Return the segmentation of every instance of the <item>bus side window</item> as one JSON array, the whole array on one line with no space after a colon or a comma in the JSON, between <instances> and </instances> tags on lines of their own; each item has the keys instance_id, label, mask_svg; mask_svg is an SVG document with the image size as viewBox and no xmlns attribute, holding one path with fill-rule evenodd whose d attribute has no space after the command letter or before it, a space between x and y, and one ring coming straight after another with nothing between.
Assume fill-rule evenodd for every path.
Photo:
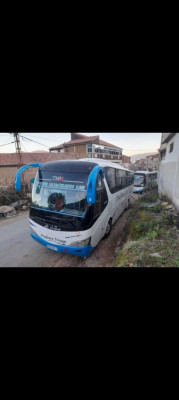
<instances>
[{"instance_id":1,"label":"bus side window","mask_svg":"<svg viewBox=\"0 0 179 400\"><path fill-rule=\"evenodd\" d=\"M126 171L122 171L121 169L122 177L122 188L124 189L126 187L127 183L126 180L127 182Z\"/></svg>"},{"instance_id":2,"label":"bus side window","mask_svg":"<svg viewBox=\"0 0 179 400\"><path fill-rule=\"evenodd\" d=\"M126 172L126 177L127 175L126 182L127 188L130 184L130 172Z\"/></svg>"},{"instance_id":3,"label":"bus side window","mask_svg":"<svg viewBox=\"0 0 179 400\"><path fill-rule=\"evenodd\" d=\"M105 167L104 169L106 181L107 181L109 189L111 193L115 193L116 191L116 184L115 169L111 167Z\"/></svg>"},{"instance_id":4,"label":"bus side window","mask_svg":"<svg viewBox=\"0 0 179 400\"><path fill-rule=\"evenodd\" d=\"M94 218L97 218L103 211L107 205L108 203L108 198L106 188L103 180L100 174L98 174L96 184L96 201L94 205Z\"/></svg>"},{"instance_id":5,"label":"bus side window","mask_svg":"<svg viewBox=\"0 0 179 400\"><path fill-rule=\"evenodd\" d=\"M134 174L130 173L130 184L133 184L134 182Z\"/></svg>"},{"instance_id":6,"label":"bus side window","mask_svg":"<svg viewBox=\"0 0 179 400\"><path fill-rule=\"evenodd\" d=\"M116 169L116 191L120 190L122 187L122 181L121 170Z\"/></svg>"}]
</instances>

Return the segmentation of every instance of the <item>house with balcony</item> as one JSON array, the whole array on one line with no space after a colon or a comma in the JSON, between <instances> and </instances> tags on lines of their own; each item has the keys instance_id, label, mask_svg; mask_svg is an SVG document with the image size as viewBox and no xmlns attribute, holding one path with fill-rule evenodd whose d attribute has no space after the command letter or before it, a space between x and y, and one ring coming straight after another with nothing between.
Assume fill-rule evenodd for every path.
<instances>
[{"instance_id":1,"label":"house with balcony","mask_svg":"<svg viewBox=\"0 0 179 400\"><path fill-rule=\"evenodd\" d=\"M162 133L161 144L159 151L160 155L158 178L158 187L160 195L165 195L175 206L179 212L179 133Z\"/></svg>"},{"instance_id":2,"label":"house with balcony","mask_svg":"<svg viewBox=\"0 0 179 400\"><path fill-rule=\"evenodd\" d=\"M112 161L117 161L122 163L122 151L123 149L119 147L105 141L101 140L99 135L91 136L84 135L77 133L72 132L71 135L71 140L67 142L51 148L48 150L51 152L69 153L76 153L78 158L78 159L83 158L100 158Z\"/></svg>"}]
</instances>

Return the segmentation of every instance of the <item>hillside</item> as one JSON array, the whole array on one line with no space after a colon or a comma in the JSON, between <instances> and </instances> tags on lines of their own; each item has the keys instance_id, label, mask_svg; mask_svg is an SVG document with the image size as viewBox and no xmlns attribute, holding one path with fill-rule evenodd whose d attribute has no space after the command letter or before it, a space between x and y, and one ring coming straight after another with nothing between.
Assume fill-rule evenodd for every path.
<instances>
[{"instance_id":1,"label":"hillside","mask_svg":"<svg viewBox=\"0 0 179 400\"><path fill-rule=\"evenodd\" d=\"M150 153L136 154L131 156L131 162L134 163L135 163L135 161L142 159L144 159L146 156L151 155L157 154L157 152L152 152Z\"/></svg>"}]
</instances>

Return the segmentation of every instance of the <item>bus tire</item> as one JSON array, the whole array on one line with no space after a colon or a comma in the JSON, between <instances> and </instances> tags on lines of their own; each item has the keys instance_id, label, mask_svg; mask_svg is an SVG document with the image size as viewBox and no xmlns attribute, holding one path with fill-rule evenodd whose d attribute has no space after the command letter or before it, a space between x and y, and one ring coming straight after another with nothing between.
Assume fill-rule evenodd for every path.
<instances>
[{"instance_id":1,"label":"bus tire","mask_svg":"<svg viewBox=\"0 0 179 400\"><path fill-rule=\"evenodd\" d=\"M112 220L111 218L108 222L106 229L105 236L104 234L103 239L107 238L110 234L112 226Z\"/></svg>"}]
</instances>

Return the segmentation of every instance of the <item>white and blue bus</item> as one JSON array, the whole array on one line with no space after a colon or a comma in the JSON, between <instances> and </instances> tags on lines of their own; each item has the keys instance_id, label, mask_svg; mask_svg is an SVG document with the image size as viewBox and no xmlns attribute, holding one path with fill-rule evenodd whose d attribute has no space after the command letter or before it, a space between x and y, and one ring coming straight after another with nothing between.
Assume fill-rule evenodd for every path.
<instances>
[{"instance_id":1,"label":"white and blue bus","mask_svg":"<svg viewBox=\"0 0 179 400\"><path fill-rule=\"evenodd\" d=\"M153 172L147 171L136 171L134 174L134 185L133 192L136 193L142 193L153 188L157 187L157 171L151 171Z\"/></svg>"},{"instance_id":2,"label":"white and blue bus","mask_svg":"<svg viewBox=\"0 0 179 400\"><path fill-rule=\"evenodd\" d=\"M99 159L91 159L93 158L70 161L55 161L42 164L30 164L23 167L17 172L15 183L16 190L21 190L21 185L20 178L23 171L29 168L39 167L34 183L32 193L32 199L29 218L31 236L35 240L48 248L57 252L62 252L80 256L86 258L93 250L97 245L101 239L109 235L112 226L125 209L129 206L130 198L133 191L134 172L126 169L114 163Z\"/></svg>"}]
</instances>

